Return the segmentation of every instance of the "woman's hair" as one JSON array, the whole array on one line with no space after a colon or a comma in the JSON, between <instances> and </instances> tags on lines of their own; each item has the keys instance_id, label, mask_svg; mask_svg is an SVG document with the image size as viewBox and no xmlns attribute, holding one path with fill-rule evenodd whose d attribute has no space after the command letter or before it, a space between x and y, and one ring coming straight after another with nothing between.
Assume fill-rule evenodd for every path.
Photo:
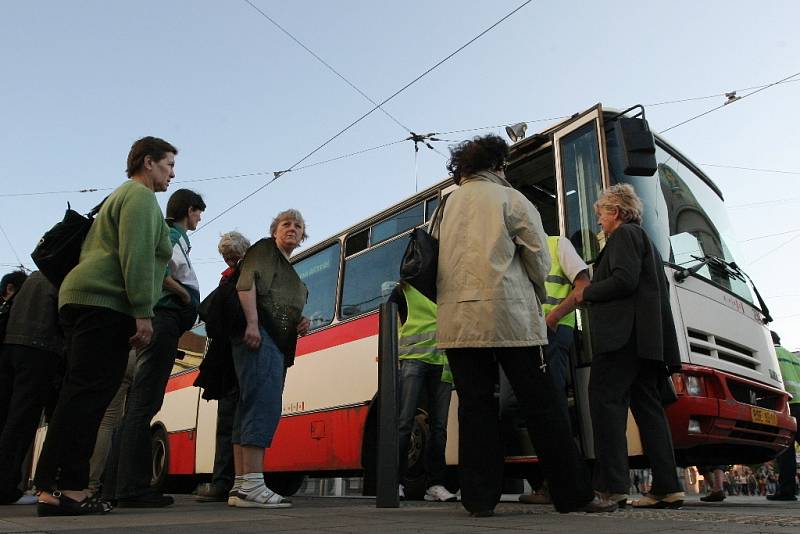
<instances>
[{"instance_id":1,"label":"woman's hair","mask_svg":"<svg viewBox=\"0 0 800 534\"><path fill-rule=\"evenodd\" d=\"M447 164L447 170L451 172L456 184L460 184L462 178L486 170L494 171L503 168L508 152L508 146L504 139L494 134L484 135L463 142L450 149L451 157Z\"/></svg>"},{"instance_id":2,"label":"woman's hair","mask_svg":"<svg viewBox=\"0 0 800 534\"><path fill-rule=\"evenodd\" d=\"M222 235L218 244L218 250L221 255L230 255L242 258L252 243L242 234L236 231L231 231Z\"/></svg>"},{"instance_id":3,"label":"woman's hair","mask_svg":"<svg viewBox=\"0 0 800 534\"><path fill-rule=\"evenodd\" d=\"M642 220L643 205L641 200L636 193L633 187L629 184L616 184L604 190L601 195L594 204L595 209L617 210L620 218L624 223L633 222L641 224Z\"/></svg>"},{"instance_id":4,"label":"woman's hair","mask_svg":"<svg viewBox=\"0 0 800 534\"><path fill-rule=\"evenodd\" d=\"M205 211L206 205L201 195L189 189L177 189L170 197L167 203L166 210L166 219L173 221L180 221L187 217L190 209Z\"/></svg>"},{"instance_id":5,"label":"woman's hair","mask_svg":"<svg viewBox=\"0 0 800 534\"><path fill-rule=\"evenodd\" d=\"M278 226L283 220L293 220L299 222L303 225L303 234L300 239L300 241L304 241L308 236L306 229L306 224L301 213L295 209L288 209L279 213L278 213L271 223L269 229L269 235L274 236Z\"/></svg>"},{"instance_id":6,"label":"woman's hair","mask_svg":"<svg viewBox=\"0 0 800 534\"><path fill-rule=\"evenodd\" d=\"M154 161L161 161L167 153L178 154L178 149L171 144L159 138L149 136L137 140L131 147L127 160L127 176L131 178L140 172L144 164L144 160L146 156L150 156Z\"/></svg>"},{"instance_id":7,"label":"woman's hair","mask_svg":"<svg viewBox=\"0 0 800 534\"><path fill-rule=\"evenodd\" d=\"M3 276L0 280L0 297L4 296L7 290L9 284L13 284L17 292L26 280L28 276L25 272L21 270L16 271L13 271Z\"/></svg>"}]
</instances>

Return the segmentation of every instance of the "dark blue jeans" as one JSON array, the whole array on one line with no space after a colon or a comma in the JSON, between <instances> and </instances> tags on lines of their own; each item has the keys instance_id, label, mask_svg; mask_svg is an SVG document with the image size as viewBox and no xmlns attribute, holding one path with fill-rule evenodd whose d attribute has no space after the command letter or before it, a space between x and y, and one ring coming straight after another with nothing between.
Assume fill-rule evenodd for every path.
<instances>
[{"instance_id":1,"label":"dark blue jeans","mask_svg":"<svg viewBox=\"0 0 800 534\"><path fill-rule=\"evenodd\" d=\"M104 476L104 497L121 499L138 497L149 492L152 475L152 459L150 422L162 406L168 380L170 376L177 350L178 340L184 331L181 325L181 317L179 311L158 308L153 319L153 335L150 345L137 354L133 378L126 401L125 414L116 432Z\"/></svg>"},{"instance_id":2,"label":"dark blue jeans","mask_svg":"<svg viewBox=\"0 0 800 534\"><path fill-rule=\"evenodd\" d=\"M443 366L426 363L416 359L402 359L401 363L400 382L399 447L401 477L405 474L407 467L408 450L411 433L421 394L425 390L428 400L428 412L429 434L424 453L427 487L444 484L446 467L445 454L447 421L452 389L452 385L441 381Z\"/></svg>"}]
</instances>

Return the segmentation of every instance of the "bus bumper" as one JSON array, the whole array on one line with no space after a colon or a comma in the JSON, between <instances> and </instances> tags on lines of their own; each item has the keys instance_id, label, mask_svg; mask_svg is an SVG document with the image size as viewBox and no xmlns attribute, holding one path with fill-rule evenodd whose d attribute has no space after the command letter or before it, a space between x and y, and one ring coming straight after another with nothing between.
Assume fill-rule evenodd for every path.
<instances>
[{"instance_id":1,"label":"bus bumper","mask_svg":"<svg viewBox=\"0 0 800 534\"><path fill-rule=\"evenodd\" d=\"M683 465L753 463L764 462L775 457L793 442L797 422L790 414L788 404L788 394L782 390L724 372L703 367L684 365L679 373L672 375L679 399L666 409L678 462Z\"/></svg>"}]
</instances>

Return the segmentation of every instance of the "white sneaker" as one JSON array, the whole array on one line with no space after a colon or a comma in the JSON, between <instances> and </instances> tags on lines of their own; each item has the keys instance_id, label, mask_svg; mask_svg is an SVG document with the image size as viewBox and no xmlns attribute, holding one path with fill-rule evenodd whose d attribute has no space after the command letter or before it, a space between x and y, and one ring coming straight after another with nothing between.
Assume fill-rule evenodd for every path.
<instances>
[{"instance_id":1,"label":"white sneaker","mask_svg":"<svg viewBox=\"0 0 800 534\"><path fill-rule=\"evenodd\" d=\"M457 500L457 496L449 491L442 485L435 485L428 488L424 496L424 501L453 502Z\"/></svg>"},{"instance_id":2,"label":"white sneaker","mask_svg":"<svg viewBox=\"0 0 800 534\"><path fill-rule=\"evenodd\" d=\"M404 486L401 484L400 483L398 492L400 501L401 500L404 500L405 498Z\"/></svg>"},{"instance_id":3,"label":"white sneaker","mask_svg":"<svg viewBox=\"0 0 800 534\"><path fill-rule=\"evenodd\" d=\"M30 505L38 503L38 498L34 495L27 494L23 494L18 500L12 503L18 505Z\"/></svg>"},{"instance_id":4,"label":"white sneaker","mask_svg":"<svg viewBox=\"0 0 800 534\"><path fill-rule=\"evenodd\" d=\"M292 506L291 500L278 494L264 485L258 487L246 492L240 489L237 493L234 504L235 507L248 508L287 508Z\"/></svg>"}]
</instances>

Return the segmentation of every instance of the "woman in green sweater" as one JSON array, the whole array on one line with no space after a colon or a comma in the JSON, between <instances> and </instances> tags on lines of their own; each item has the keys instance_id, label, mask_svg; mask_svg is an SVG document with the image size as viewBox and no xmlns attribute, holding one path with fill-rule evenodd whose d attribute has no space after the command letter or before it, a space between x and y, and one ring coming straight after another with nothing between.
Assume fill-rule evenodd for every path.
<instances>
[{"instance_id":1,"label":"woman in green sweater","mask_svg":"<svg viewBox=\"0 0 800 534\"><path fill-rule=\"evenodd\" d=\"M67 351L67 374L48 431L38 463L34 482L39 491L38 512L39 516L102 513L110 511L108 503L89 497L83 490L88 484L89 462L98 428L106 408L120 385L125 370L129 347L144 348L151 341L153 308L160 295L166 266L172 252L168 229L154 193L166 191L174 174L176 148L161 138L145 137L134 143L128 156L127 173L130 180L116 189L104 202L83 245L79 263L66 277L59 291L59 313L65 331Z\"/></svg>"}]
</instances>

